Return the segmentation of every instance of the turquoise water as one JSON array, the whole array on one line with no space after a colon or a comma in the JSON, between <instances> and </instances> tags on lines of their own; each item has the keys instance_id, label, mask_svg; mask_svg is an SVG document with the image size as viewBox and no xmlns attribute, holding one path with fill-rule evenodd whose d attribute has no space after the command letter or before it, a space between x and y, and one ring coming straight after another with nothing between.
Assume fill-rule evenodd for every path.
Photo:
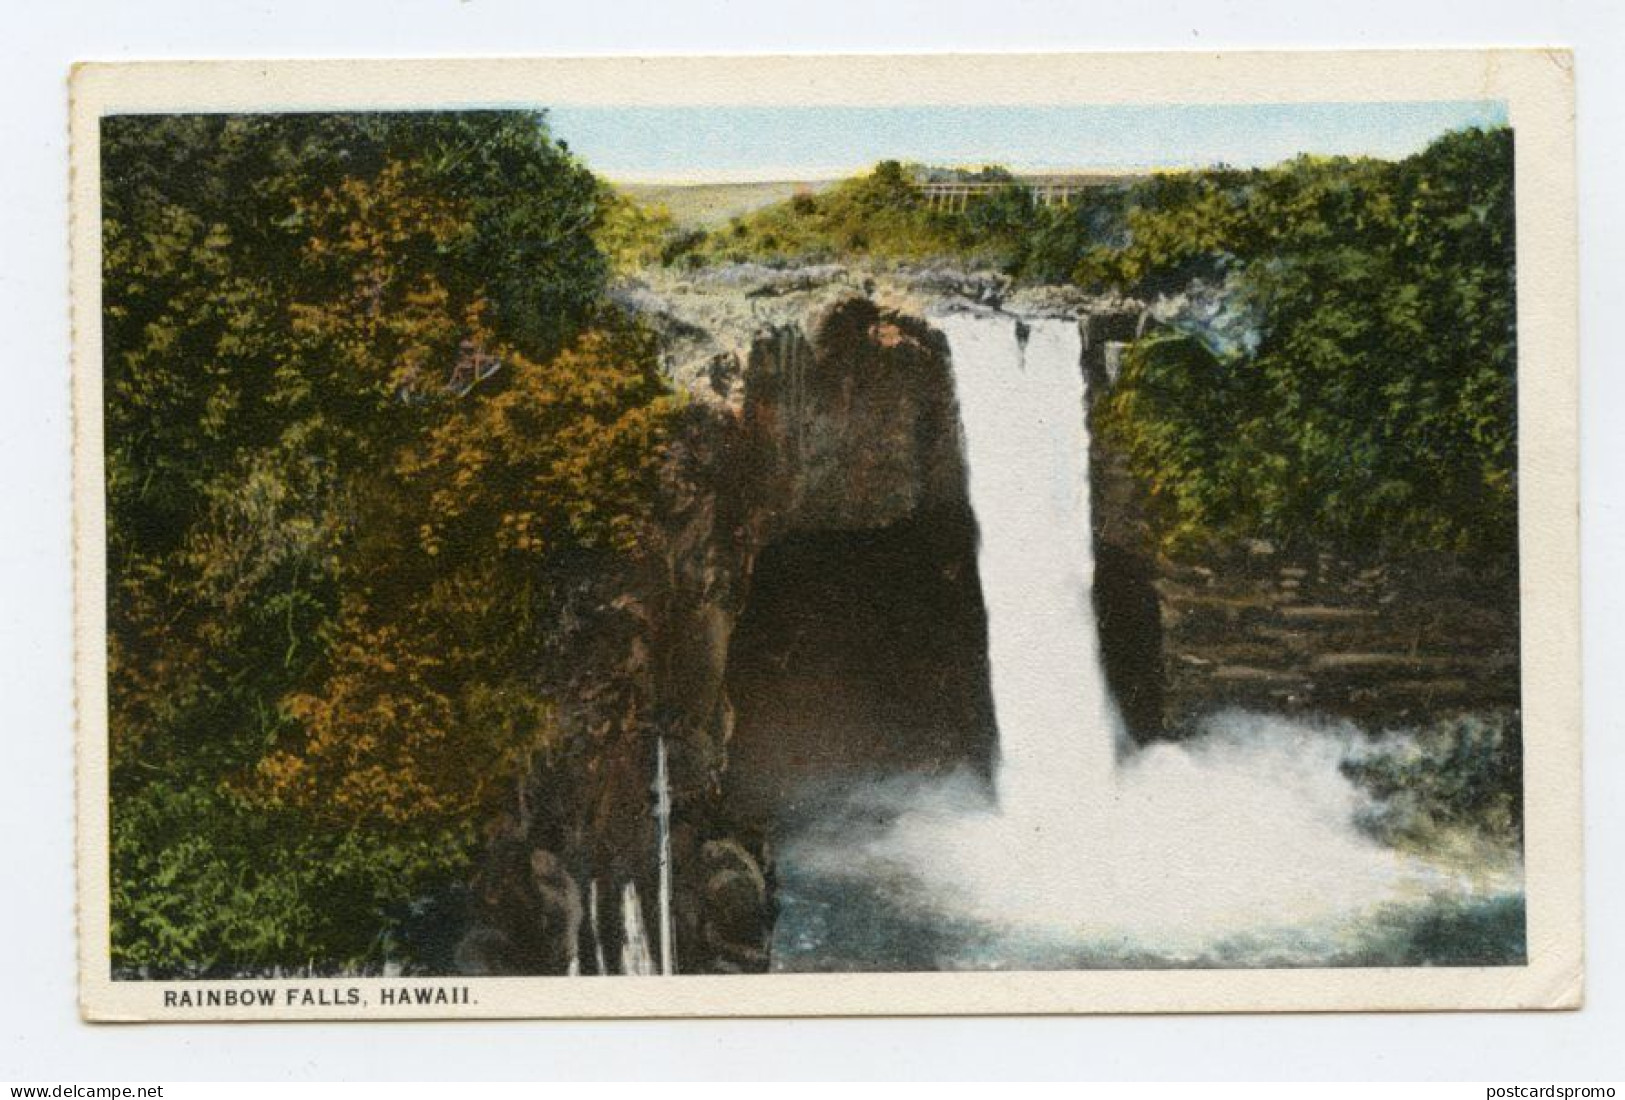
<instances>
[{"instance_id":1,"label":"turquoise water","mask_svg":"<svg viewBox=\"0 0 1625 1100\"><path fill-rule=\"evenodd\" d=\"M884 840L893 815L859 800L821 822L808 822L788 836L778 857L778 917L771 946L775 972L1222 968L1239 967L1519 966L1526 961L1525 908L1522 890L1492 890L1482 895L1445 891L1411 903L1382 902L1325 928L1274 927L1266 920L1250 932L1220 936L1196 950L1163 948L1116 933L1094 936L1085 929L1043 929L961 912L927 875L863 856L869 845ZM851 855L842 869L825 857L838 835ZM1268 899L1261 899L1260 916L1268 912Z\"/></svg>"}]
</instances>

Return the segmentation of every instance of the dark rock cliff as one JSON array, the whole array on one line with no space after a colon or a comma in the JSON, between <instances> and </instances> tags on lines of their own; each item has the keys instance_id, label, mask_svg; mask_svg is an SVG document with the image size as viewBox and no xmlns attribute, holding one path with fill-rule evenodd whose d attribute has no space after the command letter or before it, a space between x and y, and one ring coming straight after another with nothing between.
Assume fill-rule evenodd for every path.
<instances>
[{"instance_id":1,"label":"dark rock cliff","mask_svg":"<svg viewBox=\"0 0 1625 1100\"><path fill-rule=\"evenodd\" d=\"M620 971L628 884L647 928L656 927L656 836L651 785L656 740L665 739L670 759L676 963L683 973L765 970L774 912L770 836L808 786L838 775L990 763L994 746L986 638L956 410L945 344L918 316L879 305L859 288L819 284L764 302L735 290L641 304L676 352L670 372L689 397L666 471L665 512L646 540L638 564L576 594L560 620L558 669L572 754L541 762L492 836L471 892L469 927L457 952L460 969L485 973L543 973Z\"/></svg>"},{"instance_id":2,"label":"dark rock cliff","mask_svg":"<svg viewBox=\"0 0 1625 1100\"><path fill-rule=\"evenodd\" d=\"M550 664L571 749L540 761L488 838L487 854L473 881L458 967L478 973L620 973L627 906L652 930L656 920L655 744L664 739L670 757L676 967L685 974L765 970L774 915L774 830L832 783L869 774L991 767L996 748L976 545L947 346L926 321L918 287L880 288L832 269L673 286L625 289L623 301L663 333L670 375L687 398L665 472L664 510L634 566L604 573L565 598ZM1516 577L1473 574L1447 559L1349 561L1315 552L1290 556L1255 541L1174 563L1158 553L1141 494L1124 461L1095 431L1092 446L1096 605L1105 673L1134 739L1185 735L1204 714L1228 706L1352 716L1376 725L1415 722L1442 712L1518 705ZM1090 402L1110 389L1121 353L1150 323L1138 303L1089 301L1056 288L1012 307L1080 317ZM979 299L1003 292L977 284Z\"/></svg>"},{"instance_id":3,"label":"dark rock cliff","mask_svg":"<svg viewBox=\"0 0 1625 1100\"><path fill-rule=\"evenodd\" d=\"M1163 564L1159 584L1168 657L1164 671L1168 728L1177 729L1199 714L1225 704L1274 711L1301 711L1350 717L1370 727L1419 725L1442 714L1519 706L1519 662L1516 576L1471 568L1447 556L1407 555L1353 560L1328 553L1281 554L1267 543L1252 542L1207 554L1199 561Z\"/></svg>"},{"instance_id":4,"label":"dark rock cliff","mask_svg":"<svg viewBox=\"0 0 1625 1100\"><path fill-rule=\"evenodd\" d=\"M1189 734L1201 716L1226 707L1346 717L1373 729L1420 724L1444 714L1516 708L1519 704L1518 595L1516 570L1464 563L1447 555L1375 554L1356 560L1311 546L1288 553L1262 540L1242 540L1174 560L1158 553L1143 496L1124 459L1097 432L1092 435L1094 521L1097 546L1096 596L1106 670L1131 732L1140 740ZM1116 358L1151 322L1121 314L1085 319L1086 363L1092 401L1114 384Z\"/></svg>"},{"instance_id":5,"label":"dark rock cliff","mask_svg":"<svg viewBox=\"0 0 1625 1100\"><path fill-rule=\"evenodd\" d=\"M959 426L946 345L923 321L854 295L821 310L805 332L781 329L753 348L743 408L756 552L750 564L750 593L727 660L727 686L737 716L729 769L729 805L753 821L771 823L820 782L877 771L942 770L968 761L987 768L995 747L986 653L986 624L975 567L975 526L968 505Z\"/></svg>"}]
</instances>

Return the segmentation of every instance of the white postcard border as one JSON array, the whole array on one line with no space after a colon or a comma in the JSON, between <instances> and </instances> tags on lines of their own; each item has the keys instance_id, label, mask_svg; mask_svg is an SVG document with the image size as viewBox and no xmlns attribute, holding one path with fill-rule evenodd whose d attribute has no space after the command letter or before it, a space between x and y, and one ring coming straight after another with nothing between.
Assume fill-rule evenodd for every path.
<instances>
[{"instance_id":1,"label":"white postcard border","mask_svg":"<svg viewBox=\"0 0 1625 1100\"><path fill-rule=\"evenodd\" d=\"M85 1018L98 1021L488 1017L626 1017L1508 1009L1578 1007L1582 990L1581 735L1579 626L1576 189L1574 176L1572 55L1565 50L799 56L114 63L77 65L72 80L72 273L80 1003ZM750 104L787 105L1391 102L1446 99L1505 101L1515 135L1518 281L1520 543L1528 966L1476 967L1157 970L564 978L367 979L292 981L112 981L109 964L105 524L101 371L99 119L107 114L452 108L481 106ZM382 1006L382 990L404 986L467 991L468 1004ZM180 1004L182 992L269 990L272 1005Z\"/></svg>"}]
</instances>

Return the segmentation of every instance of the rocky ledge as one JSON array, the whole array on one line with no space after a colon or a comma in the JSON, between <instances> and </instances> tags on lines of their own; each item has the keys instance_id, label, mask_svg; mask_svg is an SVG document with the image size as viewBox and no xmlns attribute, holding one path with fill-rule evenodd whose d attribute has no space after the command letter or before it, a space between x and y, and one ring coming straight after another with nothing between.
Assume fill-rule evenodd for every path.
<instances>
[{"instance_id":1,"label":"rocky ledge","mask_svg":"<svg viewBox=\"0 0 1625 1100\"><path fill-rule=\"evenodd\" d=\"M949 303L1000 305L1025 314L1079 317L1091 400L1114 384L1118 357L1161 316L1135 302L1093 299L1063 288L1014 289L998 275L929 269L869 273L833 266L801 269L725 268L625 284L616 297L660 333L669 377L687 399L666 466L663 511L635 563L567 595L549 660L572 750L540 763L490 834L486 858L474 880L457 966L479 973L620 972L631 910L653 928L657 845L652 784L656 743L669 750L672 815L673 913L680 971L695 973L765 970L775 913L772 836L808 793L852 775L990 767L996 750L976 549L947 344L926 318ZM1447 560L1349 560L1249 543L1177 563L1158 555L1134 479L1096 433L1093 458L1097 608L1107 677L1135 737L1181 736L1205 713L1226 706L1350 715L1383 723L1517 703L1516 578L1469 575Z\"/></svg>"}]
</instances>

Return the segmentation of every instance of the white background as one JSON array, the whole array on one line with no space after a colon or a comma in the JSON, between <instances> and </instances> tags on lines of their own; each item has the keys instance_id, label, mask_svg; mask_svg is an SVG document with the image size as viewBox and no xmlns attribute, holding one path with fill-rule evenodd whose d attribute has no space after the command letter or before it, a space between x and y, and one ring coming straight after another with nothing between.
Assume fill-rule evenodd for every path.
<instances>
[{"instance_id":1,"label":"white background","mask_svg":"<svg viewBox=\"0 0 1625 1100\"><path fill-rule=\"evenodd\" d=\"M1109 1079L1360 1079L1593 1080L1625 1078L1625 933L1620 644L1625 625L1625 572L1608 568L1625 550L1621 359L1622 233L1621 113L1625 108L1625 14L1608 0L1476 0L1475 4L1390 0L1322 4L1307 0L1164 0L1150 2L800 0L772 5L716 0L615 0L564 5L533 0L123 0L6 1L0 28L0 309L0 747L0 1081L489 1077L923 1077L1068 1076ZM677 1022L282 1025L91 1027L77 1021L73 990L71 588L66 191L66 74L71 61L207 57L490 56L534 54L735 53L1419 46L1570 45L1578 51L1580 168L1588 941L1588 1007L1570 1014Z\"/></svg>"}]
</instances>

